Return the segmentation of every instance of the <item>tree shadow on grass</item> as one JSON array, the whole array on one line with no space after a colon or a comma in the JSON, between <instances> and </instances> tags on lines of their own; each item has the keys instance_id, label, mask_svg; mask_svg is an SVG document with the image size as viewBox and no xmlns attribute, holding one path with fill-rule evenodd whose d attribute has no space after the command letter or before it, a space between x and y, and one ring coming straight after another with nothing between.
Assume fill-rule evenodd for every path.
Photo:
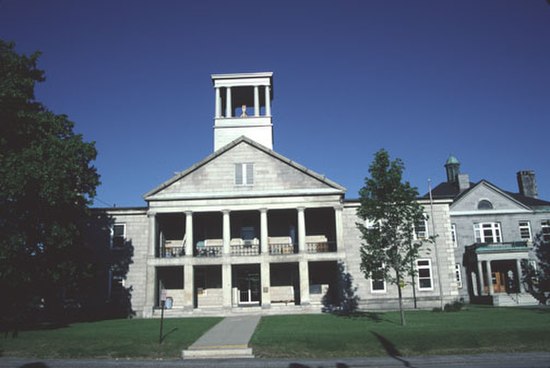
<instances>
[{"instance_id":1,"label":"tree shadow on grass","mask_svg":"<svg viewBox=\"0 0 550 368\"><path fill-rule=\"evenodd\" d=\"M33 363L28 363L21 366L18 368L49 368L49 366L42 362L31 362Z\"/></svg>"},{"instance_id":2,"label":"tree shadow on grass","mask_svg":"<svg viewBox=\"0 0 550 368\"><path fill-rule=\"evenodd\" d=\"M178 330L178 328L174 328L172 329L161 337L161 341L159 342L163 343L167 337Z\"/></svg>"},{"instance_id":3,"label":"tree shadow on grass","mask_svg":"<svg viewBox=\"0 0 550 368\"><path fill-rule=\"evenodd\" d=\"M392 342L381 335L375 332L371 331L371 332L379 341L385 350L388 355L392 358L402 362L405 367L414 368L409 361L405 360L406 359L401 358L401 354Z\"/></svg>"},{"instance_id":4,"label":"tree shadow on grass","mask_svg":"<svg viewBox=\"0 0 550 368\"><path fill-rule=\"evenodd\" d=\"M340 314L337 315L339 316L354 319L363 319L363 318L375 323L380 323L384 322L397 325L398 323L395 321L388 318L386 318L386 314L384 313L378 312L374 312L356 311L356 312L349 314L344 315Z\"/></svg>"}]
</instances>

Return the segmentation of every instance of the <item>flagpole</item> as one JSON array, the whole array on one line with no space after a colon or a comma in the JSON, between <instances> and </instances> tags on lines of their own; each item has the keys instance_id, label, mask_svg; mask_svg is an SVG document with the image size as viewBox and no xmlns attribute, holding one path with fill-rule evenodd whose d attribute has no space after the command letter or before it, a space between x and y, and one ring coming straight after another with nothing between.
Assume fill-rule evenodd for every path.
<instances>
[{"instance_id":1,"label":"flagpole","mask_svg":"<svg viewBox=\"0 0 550 368\"><path fill-rule=\"evenodd\" d=\"M439 261L437 241L437 235L435 229L435 225L433 205L433 200L431 183L431 179L428 179L428 187L429 191L430 207L432 227L435 252L436 262L436 266L438 278L438 282L440 299L440 306L442 311L444 309L443 294L441 275Z\"/></svg>"}]
</instances>

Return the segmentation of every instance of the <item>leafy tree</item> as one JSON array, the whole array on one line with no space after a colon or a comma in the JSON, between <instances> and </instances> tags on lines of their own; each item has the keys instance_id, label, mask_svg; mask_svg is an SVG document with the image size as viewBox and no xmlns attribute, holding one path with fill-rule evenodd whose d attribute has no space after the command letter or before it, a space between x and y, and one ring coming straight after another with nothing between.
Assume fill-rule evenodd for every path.
<instances>
[{"instance_id":1,"label":"leafy tree","mask_svg":"<svg viewBox=\"0 0 550 368\"><path fill-rule=\"evenodd\" d=\"M38 52L28 56L16 53L14 44L0 40L0 235L0 294L2 298L0 305L0 314L12 322L21 321L31 306L42 300L47 310L54 310L59 307L64 294L79 285L83 276L90 267L86 260L86 251L82 245L82 231L86 220L87 208L99 182L99 176L91 162L96 158L96 150L93 143L84 142L82 136L73 132L73 123L64 115L56 115L35 99L34 90L36 83L44 81L44 72L37 68Z\"/></svg>"},{"instance_id":2,"label":"leafy tree","mask_svg":"<svg viewBox=\"0 0 550 368\"><path fill-rule=\"evenodd\" d=\"M537 259L537 268L531 263L525 260L522 264L523 272L523 280L527 287L527 291L533 295L541 304L546 305L550 297L550 241L544 237L544 234L540 233L535 237L534 244L534 248Z\"/></svg>"},{"instance_id":3,"label":"leafy tree","mask_svg":"<svg viewBox=\"0 0 550 368\"><path fill-rule=\"evenodd\" d=\"M407 182L402 183L402 175L404 168L403 162L399 159L391 161L387 151L382 149L375 154L374 159L369 168L370 177L365 178L365 186L359 190L360 200L360 206L357 211L357 215L364 221L357 224L362 236L363 243L360 250L361 258L361 269L367 279L384 280L397 286L401 319L401 324L405 325L402 297L402 289L405 285L405 276L414 274L415 269L413 264L417 257L421 243L414 242L414 225L424 220L423 210L416 200L418 196L417 189L413 187Z\"/></svg>"}]
</instances>

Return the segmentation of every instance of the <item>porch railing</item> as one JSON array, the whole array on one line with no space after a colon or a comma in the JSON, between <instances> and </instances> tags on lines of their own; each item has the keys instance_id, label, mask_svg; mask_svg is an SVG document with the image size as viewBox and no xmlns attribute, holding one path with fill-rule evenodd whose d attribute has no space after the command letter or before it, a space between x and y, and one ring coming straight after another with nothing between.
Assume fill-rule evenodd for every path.
<instances>
[{"instance_id":1,"label":"porch railing","mask_svg":"<svg viewBox=\"0 0 550 368\"><path fill-rule=\"evenodd\" d=\"M181 257L185 256L185 245L183 240L164 240L161 245L159 249L159 258L174 258Z\"/></svg>"},{"instance_id":2,"label":"porch railing","mask_svg":"<svg viewBox=\"0 0 550 368\"><path fill-rule=\"evenodd\" d=\"M269 244L269 254L273 255L290 254L294 254L295 252L295 248L294 244L284 243L271 243L273 244Z\"/></svg>"},{"instance_id":3,"label":"porch railing","mask_svg":"<svg viewBox=\"0 0 550 368\"><path fill-rule=\"evenodd\" d=\"M208 247L197 248L196 251L196 256L199 257L220 257L222 256L222 252L223 246L210 246Z\"/></svg>"},{"instance_id":4,"label":"porch railing","mask_svg":"<svg viewBox=\"0 0 550 368\"><path fill-rule=\"evenodd\" d=\"M181 257L185 256L185 247L162 247L160 250L160 258L174 258Z\"/></svg>"},{"instance_id":5,"label":"porch railing","mask_svg":"<svg viewBox=\"0 0 550 368\"><path fill-rule=\"evenodd\" d=\"M514 242L487 243L475 243L472 245L467 247L466 246L467 250L474 251L477 253L482 252L488 252L511 251L524 249L528 247L528 243L525 241L516 241Z\"/></svg>"},{"instance_id":6,"label":"porch railing","mask_svg":"<svg viewBox=\"0 0 550 368\"><path fill-rule=\"evenodd\" d=\"M259 245L232 245L231 248L231 255L238 256L248 256L259 255Z\"/></svg>"},{"instance_id":7,"label":"porch railing","mask_svg":"<svg viewBox=\"0 0 550 368\"><path fill-rule=\"evenodd\" d=\"M196 257L221 257L223 250L223 243L221 239L207 239L203 241L198 241L196 245Z\"/></svg>"},{"instance_id":8,"label":"porch railing","mask_svg":"<svg viewBox=\"0 0 550 368\"><path fill-rule=\"evenodd\" d=\"M325 242L306 242L306 249L307 253L318 253L335 252L336 250L336 242L334 241L327 241Z\"/></svg>"}]
</instances>

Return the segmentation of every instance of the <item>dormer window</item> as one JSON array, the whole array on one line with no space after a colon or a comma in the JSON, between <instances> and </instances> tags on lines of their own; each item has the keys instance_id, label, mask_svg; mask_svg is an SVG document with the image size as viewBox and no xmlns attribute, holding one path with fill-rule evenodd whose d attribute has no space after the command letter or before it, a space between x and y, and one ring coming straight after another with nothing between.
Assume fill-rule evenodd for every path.
<instances>
[{"instance_id":1,"label":"dormer window","mask_svg":"<svg viewBox=\"0 0 550 368\"><path fill-rule=\"evenodd\" d=\"M482 199L484 200L479 201L478 204L478 209L481 210L489 210L493 209L493 204L488 200Z\"/></svg>"},{"instance_id":2,"label":"dormer window","mask_svg":"<svg viewBox=\"0 0 550 368\"><path fill-rule=\"evenodd\" d=\"M235 185L254 185L254 176L253 163L239 163L235 165Z\"/></svg>"}]
</instances>

